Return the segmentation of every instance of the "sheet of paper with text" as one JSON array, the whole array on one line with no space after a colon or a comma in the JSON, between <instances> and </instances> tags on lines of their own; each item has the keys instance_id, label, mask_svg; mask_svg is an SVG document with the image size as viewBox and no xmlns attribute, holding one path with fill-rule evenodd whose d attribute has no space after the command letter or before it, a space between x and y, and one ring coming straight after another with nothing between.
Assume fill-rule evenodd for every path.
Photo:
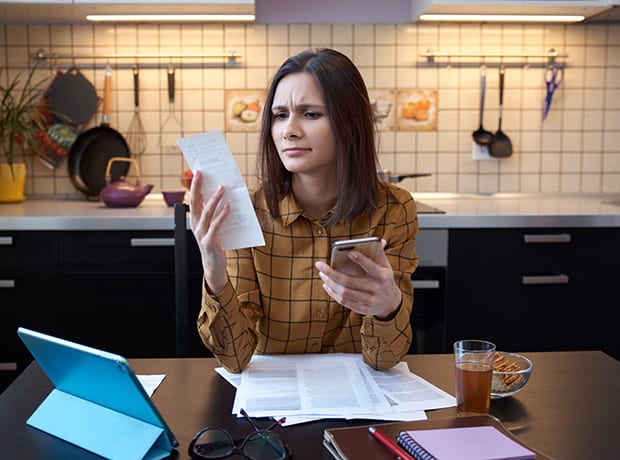
<instances>
[{"instance_id":1,"label":"sheet of paper with text","mask_svg":"<svg viewBox=\"0 0 620 460\"><path fill-rule=\"evenodd\" d=\"M265 245L263 234L250 199L249 193L246 185L223 135L220 131L209 131L209 132L178 139L177 142L184 156L192 171L200 170L204 176L201 191L207 201L221 183L225 187L224 200L230 204L231 208L229 214L223 224L220 234L223 247L228 250L259 246Z\"/></svg>"}]
</instances>

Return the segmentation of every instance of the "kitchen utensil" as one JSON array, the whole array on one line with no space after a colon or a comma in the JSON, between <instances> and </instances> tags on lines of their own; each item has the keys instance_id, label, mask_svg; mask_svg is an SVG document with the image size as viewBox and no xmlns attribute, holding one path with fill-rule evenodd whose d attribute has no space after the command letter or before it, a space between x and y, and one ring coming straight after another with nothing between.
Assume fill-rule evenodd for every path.
<instances>
[{"instance_id":1,"label":"kitchen utensil","mask_svg":"<svg viewBox=\"0 0 620 460\"><path fill-rule=\"evenodd\" d=\"M73 67L66 72L57 71L55 76L43 97L43 106L46 113L44 129L36 134L43 148L37 153L37 157L50 168L57 168L61 166L69 152L79 133L95 114L99 100L94 87L77 68Z\"/></svg>"},{"instance_id":2,"label":"kitchen utensil","mask_svg":"<svg viewBox=\"0 0 620 460\"><path fill-rule=\"evenodd\" d=\"M542 119L545 120L549 111L553 97L555 91L563 80L563 75L564 71L563 67L558 67L554 65L550 65L545 71L544 77L547 91L543 109L543 114Z\"/></svg>"},{"instance_id":3,"label":"kitchen utensil","mask_svg":"<svg viewBox=\"0 0 620 460\"><path fill-rule=\"evenodd\" d=\"M134 66L133 71L134 95L134 113L126 134L126 139L131 151L132 155L140 155L146 150L146 132L140 117L139 108L139 70L137 66Z\"/></svg>"},{"instance_id":4,"label":"kitchen utensil","mask_svg":"<svg viewBox=\"0 0 620 460\"><path fill-rule=\"evenodd\" d=\"M485 100L486 84L486 67L482 65L480 76L480 106L479 123L479 127L472 135L474 140L477 144L484 145L489 145L493 140L494 136L492 132L488 131L483 128L483 117Z\"/></svg>"},{"instance_id":5,"label":"kitchen utensil","mask_svg":"<svg viewBox=\"0 0 620 460\"><path fill-rule=\"evenodd\" d=\"M501 65L499 71L499 114L498 129L492 141L489 146L489 152L491 156L503 158L508 157L512 155L512 143L508 136L501 130L503 106L503 99L505 75L505 69L504 65Z\"/></svg>"},{"instance_id":6,"label":"kitchen utensil","mask_svg":"<svg viewBox=\"0 0 620 460\"><path fill-rule=\"evenodd\" d=\"M99 194L100 199L109 207L137 207L148 193L153 189L153 185L149 184L144 187L140 186L140 174L138 164L135 159L122 157L111 157L108 161L105 173L105 178L106 184L102 189ZM118 181L112 182L110 172L113 162L126 162L133 165L136 171L137 179L134 185L125 180L125 176L121 176Z\"/></svg>"},{"instance_id":7,"label":"kitchen utensil","mask_svg":"<svg viewBox=\"0 0 620 460\"><path fill-rule=\"evenodd\" d=\"M182 125L175 113L175 67L171 64L167 70L168 95L169 103L169 112L167 117L161 126L160 131L160 145L162 153L174 153L179 151L176 141L179 137L183 137L183 130Z\"/></svg>"},{"instance_id":8,"label":"kitchen utensil","mask_svg":"<svg viewBox=\"0 0 620 460\"><path fill-rule=\"evenodd\" d=\"M106 167L110 158L117 157L130 157L130 151L126 141L120 133L109 126L110 97L111 89L111 67L105 66L105 78L103 112L101 125L90 129L80 134L70 149L68 165L70 179L75 187L86 195L87 199L96 199L106 182L105 177ZM127 174L129 165L118 163L111 171L111 176L114 181Z\"/></svg>"},{"instance_id":9,"label":"kitchen utensil","mask_svg":"<svg viewBox=\"0 0 620 460\"><path fill-rule=\"evenodd\" d=\"M431 173L418 173L404 174L394 175L388 170L381 170L383 171L378 171L378 175L380 180L385 182L398 183L407 178L414 178L431 176Z\"/></svg>"},{"instance_id":10,"label":"kitchen utensil","mask_svg":"<svg viewBox=\"0 0 620 460\"><path fill-rule=\"evenodd\" d=\"M95 88L89 80L85 78L78 68L72 67L66 73L58 72L44 96L49 106L51 112L57 116L75 125L86 123L93 117L96 112L97 106L99 100Z\"/></svg>"}]
</instances>

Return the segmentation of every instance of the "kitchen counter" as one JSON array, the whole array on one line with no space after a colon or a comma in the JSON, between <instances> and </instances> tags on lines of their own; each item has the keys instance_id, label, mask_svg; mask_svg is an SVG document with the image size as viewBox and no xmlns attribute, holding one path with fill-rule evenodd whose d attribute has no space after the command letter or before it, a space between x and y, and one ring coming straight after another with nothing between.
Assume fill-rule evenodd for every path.
<instances>
[{"instance_id":1,"label":"kitchen counter","mask_svg":"<svg viewBox=\"0 0 620 460\"><path fill-rule=\"evenodd\" d=\"M428 207L438 209L444 213L423 213L419 214L420 228L499 228L522 227L620 227L620 195L616 194L495 194L489 195L438 193L414 193L414 198ZM65 200L30 198L21 203L9 204L0 204L0 230L172 230L174 226L173 219L173 209L166 206L160 194L149 194L138 208L108 208L101 202L71 199Z\"/></svg>"}]
</instances>

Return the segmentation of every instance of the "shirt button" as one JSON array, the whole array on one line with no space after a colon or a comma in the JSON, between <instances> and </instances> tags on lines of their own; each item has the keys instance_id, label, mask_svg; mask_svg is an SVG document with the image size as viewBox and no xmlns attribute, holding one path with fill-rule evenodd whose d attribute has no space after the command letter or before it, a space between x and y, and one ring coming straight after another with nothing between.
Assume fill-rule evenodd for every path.
<instances>
[{"instance_id":1,"label":"shirt button","mask_svg":"<svg viewBox=\"0 0 620 460\"><path fill-rule=\"evenodd\" d=\"M319 235L323 235L325 232L326 231L322 228L319 228L317 231L317 232Z\"/></svg>"},{"instance_id":2,"label":"shirt button","mask_svg":"<svg viewBox=\"0 0 620 460\"><path fill-rule=\"evenodd\" d=\"M316 313L316 317L319 319L322 319L324 317L324 313L323 311L319 311Z\"/></svg>"}]
</instances>

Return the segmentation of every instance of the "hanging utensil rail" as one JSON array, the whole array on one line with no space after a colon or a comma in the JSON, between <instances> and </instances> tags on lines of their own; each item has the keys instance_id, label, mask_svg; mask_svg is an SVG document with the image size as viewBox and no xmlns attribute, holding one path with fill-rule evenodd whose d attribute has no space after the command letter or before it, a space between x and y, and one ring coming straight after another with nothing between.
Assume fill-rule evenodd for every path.
<instances>
[{"instance_id":1,"label":"hanging utensil rail","mask_svg":"<svg viewBox=\"0 0 620 460\"><path fill-rule=\"evenodd\" d=\"M453 58L460 59L471 59L480 58L482 64L491 65L485 61L488 59L500 59L498 65L505 64L505 60L519 59L525 61L523 64L529 66L534 64L529 59L542 59L546 61L538 64L544 66L555 65L558 58L568 58L568 54L563 54L552 48L545 53L535 54L537 53L460 53L436 52L429 49L418 56L425 58L427 63L432 64L436 63L438 59L447 59L447 64L450 65Z\"/></svg>"},{"instance_id":2,"label":"hanging utensil rail","mask_svg":"<svg viewBox=\"0 0 620 460\"><path fill-rule=\"evenodd\" d=\"M123 60L131 63L139 61L148 60L161 59L163 62L155 64L158 66L168 66L175 60L205 59L224 60L224 65L234 65L242 56L233 50L225 53L199 53L195 54L189 53L168 54L164 53L146 53L126 54L120 53L98 54L69 54L48 52L43 49L39 49L36 53L31 54L31 58L40 61L50 61L54 62L58 61L95 60L107 61L112 60Z\"/></svg>"}]
</instances>

